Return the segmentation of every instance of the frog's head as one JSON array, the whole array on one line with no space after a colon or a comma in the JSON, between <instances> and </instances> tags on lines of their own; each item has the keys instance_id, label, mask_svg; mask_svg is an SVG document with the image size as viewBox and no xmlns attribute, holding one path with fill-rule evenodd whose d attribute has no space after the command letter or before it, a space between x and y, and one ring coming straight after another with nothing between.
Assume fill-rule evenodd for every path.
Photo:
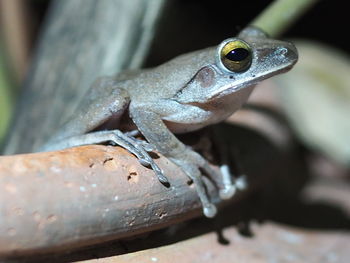
<instances>
[{"instance_id":1,"label":"frog's head","mask_svg":"<svg viewBox=\"0 0 350 263\"><path fill-rule=\"evenodd\" d=\"M182 102L190 102L204 103L236 92L242 89L253 86L259 82L280 73L288 71L297 62L298 54L295 46L291 43L268 38L264 32L254 27L248 27L241 31L238 37L230 38L223 41L217 48L215 54L215 61L205 66L199 70L185 89L192 95L186 97L186 91L182 89Z\"/></svg>"}]
</instances>

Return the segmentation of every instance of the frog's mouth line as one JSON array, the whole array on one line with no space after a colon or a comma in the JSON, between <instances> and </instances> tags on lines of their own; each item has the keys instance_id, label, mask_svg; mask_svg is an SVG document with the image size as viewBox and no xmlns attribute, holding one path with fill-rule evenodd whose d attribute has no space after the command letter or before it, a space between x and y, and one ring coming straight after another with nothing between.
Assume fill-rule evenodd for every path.
<instances>
[{"instance_id":1,"label":"frog's mouth line","mask_svg":"<svg viewBox=\"0 0 350 263\"><path fill-rule=\"evenodd\" d=\"M278 70L274 70L270 72L264 73L263 75L259 76L251 76L252 80L248 86L245 85L246 79L241 81L243 82L234 86L230 86L230 84L224 86L218 91L217 91L213 94L207 97L208 100L211 100L233 93L245 88L251 87L256 85L262 81L277 75L288 72L294 65L296 62L294 63L279 69Z\"/></svg>"}]
</instances>

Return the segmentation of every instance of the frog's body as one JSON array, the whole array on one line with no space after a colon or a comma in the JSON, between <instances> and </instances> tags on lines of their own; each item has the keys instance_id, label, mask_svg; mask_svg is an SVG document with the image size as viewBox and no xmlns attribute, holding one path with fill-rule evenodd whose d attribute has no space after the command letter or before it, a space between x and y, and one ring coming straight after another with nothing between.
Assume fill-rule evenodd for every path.
<instances>
[{"instance_id":1,"label":"frog's body","mask_svg":"<svg viewBox=\"0 0 350 263\"><path fill-rule=\"evenodd\" d=\"M206 215L210 217L215 215L216 209L209 201L206 195L199 167L211 176L216 174L204 158L181 143L173 134L191 131L222 121L242 106L247 99L257 82L287 70L291 68L297 60L297 52L292 44L267 38L264 33L255 28L247 28L240 33L238 37L226 40L216 48L209 48L183 55L155 68L139 71L122 73L115 77L102 78L93 85L75 116L61 128L43 148L43 150L60 149L79 145L112 141L124 147L133 153L145 164L151 165L161 182L167 183L167 179L159 168L149 156L147 152L154 148L182 168L187 175L194 181ZM126 126L130 129L137 128L147 138L148 143L139 141L128 134L124 134L117 130L109 130ZM225 197L233 196L234 188L228 175L224 175L225 187L220 194ZM236 47L230 49L228 53L225 51L229 45ZM92 132L98 128L106 130Z\"/></svg>"}]
</instances>

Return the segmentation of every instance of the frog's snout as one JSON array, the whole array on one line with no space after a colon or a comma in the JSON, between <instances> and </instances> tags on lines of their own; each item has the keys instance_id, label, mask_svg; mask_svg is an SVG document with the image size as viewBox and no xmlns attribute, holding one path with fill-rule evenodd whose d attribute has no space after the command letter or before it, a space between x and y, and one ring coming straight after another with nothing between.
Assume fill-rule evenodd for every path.
<instances>
[{"instance_id":1,"label":"frog's snout","mask_svg":"<svg viewBox=\"0 0 350 263\"><path fill-rule=\"evenodd\" d=\"M286 59L291 62L292 66L293 65L297 62L298 58L298 52L294 44L290 43L291 42L286 42L284 45L279 47L276 51L276 55L280 56Z\"/></svg>"}]
</instances>

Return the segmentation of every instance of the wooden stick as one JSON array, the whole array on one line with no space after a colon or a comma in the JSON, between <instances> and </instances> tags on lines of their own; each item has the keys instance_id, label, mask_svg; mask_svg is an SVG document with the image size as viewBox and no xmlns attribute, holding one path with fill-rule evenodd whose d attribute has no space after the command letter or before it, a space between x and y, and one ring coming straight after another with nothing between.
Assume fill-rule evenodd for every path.
<instances>
[{"instance_id":1,"label":"wooden stick","mask_svg":"<svg viewBox=\"0 0 350 263\"><path fill-rule=\"evenodd\" d=\"M91 145L54 152L7 156L0 156L0 258L72 250L86 246L127 237L171 225L203 214L201 204L195 190L194 185L188 185L188 177L176 166L161 156L155 161L163 169L171 184L168 188L159 183L153 171L140 165L136 158L124 150L118 147ZM231 142L225 139L227 144L235 152L239 152L235 161L239 169L232 172L247 175L249 190L240 192L229 201L237 201L242 197L266 186L271 179L277 176L281 176L279 171L285 169L283 159L287 158L274 146L256 132L224 124L222 138L230 136ZM214 183L206 179L210 198L214 203L222 204L217 196L218 191Z\"/></svg>"}]
</instances>

